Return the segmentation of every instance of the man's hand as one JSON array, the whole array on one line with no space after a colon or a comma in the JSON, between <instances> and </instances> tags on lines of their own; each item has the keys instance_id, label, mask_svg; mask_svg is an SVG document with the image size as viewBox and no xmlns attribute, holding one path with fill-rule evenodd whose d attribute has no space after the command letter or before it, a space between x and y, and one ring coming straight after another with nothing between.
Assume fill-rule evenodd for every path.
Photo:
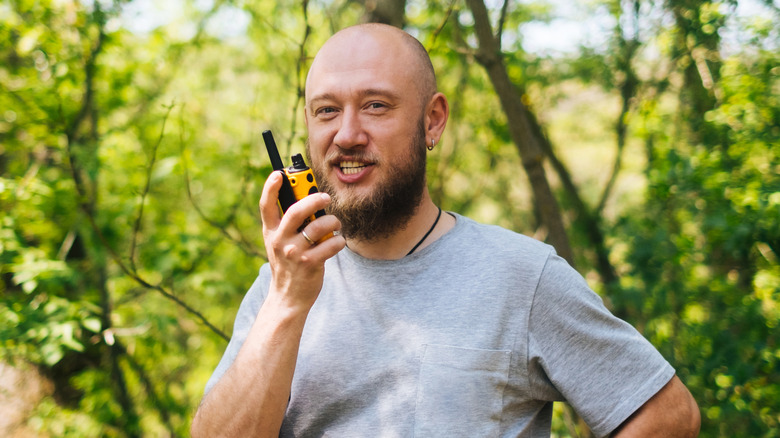
<instances>
[{"instance_id":1,"label":"man's hand","mask_svg":"<svg viewBox=\"0 0 780 438\"><path fill-rule=\"evenodd\" d=\"M678 377L674 376L667 384L624 422L611 436L617 438L641 437L646 438L658 437L669 438L679 437L684 438L698 436L700 425L700 413L696 402L688 390Z\"/></svg>"},{"instance_id":2,"label":"man's hand","mask_svg":"<svg viewBox=\"0 0 780 438\"><path fill-rule=\"evenodd\" d=\"M322 286L325 261L339 252L346 244L344 238L338 235L319 243L311 244L299 230L306 220L319 210L324 209L330 201L330 197L324 193L310 195L292 205L281 218L277 204L278 194L284 177L280 172L272 172L265 184L260 202L260 209L263 225L263 235L273 278L269 294L292 309L308 310L314 303ZM315 242L328 234L340 230L341 224L335 216L326 215L311 222L302 229L311 240Z\"/></svg>"}]
</instances>

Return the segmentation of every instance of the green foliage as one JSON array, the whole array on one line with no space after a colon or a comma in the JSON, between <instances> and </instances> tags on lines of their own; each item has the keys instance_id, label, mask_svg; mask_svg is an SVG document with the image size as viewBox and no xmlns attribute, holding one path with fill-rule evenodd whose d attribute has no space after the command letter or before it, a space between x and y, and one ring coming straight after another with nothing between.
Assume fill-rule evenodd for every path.
<instances>
[{"instance_id":1,"label":"green foliage","mask_svg":"<svg viewBox=\"0 0 780 438\"><path fill-rule=\"evenodd\" d=\"M29 424L43 433L58 436L91 436L186 435L204 380L194 385L187 376L207 374L215 363L191 360L203 354L214 359L224 344L220 333L231 324L233 314L213 302L235 306L262 261L255 204L267 168L250 159L253 132L260 129L245 110L256 104L254 95L231 90L230 96L215 78L258 77L238 48L232 51L237 62L228 64L217 56L227 54L218 41L203 35L183 46L160 30L135 36L117 26L121 3L104 10L72 2L3 4L0 80L0 144L0 207L0 267L3 276L0 314L7 323L0 326L3 361L25 360L41 365L55 384L54 398L44 400ZM202 65L211 75L188 77L182 73ZM222 113L209 113L208 101L221 101ZM210 132L200 131L201 125L215 123Z\"/></svg>"},{"instance_id":2,"label":"green foliage","mask_svg":"<svg viewBox=\"0 0 780 438\"><path fill-rule=\"evenodd\" d=\"M302 121L302 85L312 52L336 29L358 22L363 12L358 2L258 2L180 2L181 8L150 30L132 32L123 12L134 2L18 1L0 3L0 320L0 360L36 363L54 383L55 394L42 400L27 422L32 429L53 436L185 436L204 385L223 350L237 306L265 258L256 204L269 167L258 133L272 128L284 154L301 151L305 133ZM556 19L550 3L510 3L505 13L489 4L492 22L502 21L506 70L568 167L588 208L596 213L620 281L618 285L601 285L580 210L559 188L580 269L618 314L637 326L673 364L703 408L702 436L778 436L780 396L777 333L780 316L780 66L775 20L735 21L745 45L723 55L721 38L732 3L703 2L597 2L590 10L610 13L616 23L609 45L558 56L524 52L522 24ZM473 60L474 28L468 9L459 2L408 2L407 27L430 49L442 91L451 99L451 118L445 136L428 161L431 194L445 208L539 237L529 186L498 99L486 74ZM625 126L622 171L612 192L603 191L615 159L619 125ZM580 427L559 407L554 423L555 436L573 436ZM229 12L249 19L245 32L220 23ZM606 208L595 208L606 192Z\"/></svg>"},{"instance_id":3,"label":"green foliage","mask_svg":"<svg viewBox=\"0 0 780 438\"><path fill-rule=\"evenodd\" d=\"M666 137L663 132L649 131L646 135L656 139L648 165L649 184L643 213L624 216L620 235L630 236L632 251L627 259L631 273L623 279L627 291L617 304L631 315L631 320L647 322L646 333L674 363L698 400L703 412L702 436L776 436L780 420L770 407L780 403L778 386L780 351L777 344L780 297L780 230L777 225L780 213L780 102L775 91L780 87L777 77L778 54L763 52L752 58L737 56L724 60L719 84L720 104L694 121L683 121L719 134L708 138L712 143L687 143L685 138ZM676 115L657 112L647 116L673 120Z\"/></svg>"}]
</instances>

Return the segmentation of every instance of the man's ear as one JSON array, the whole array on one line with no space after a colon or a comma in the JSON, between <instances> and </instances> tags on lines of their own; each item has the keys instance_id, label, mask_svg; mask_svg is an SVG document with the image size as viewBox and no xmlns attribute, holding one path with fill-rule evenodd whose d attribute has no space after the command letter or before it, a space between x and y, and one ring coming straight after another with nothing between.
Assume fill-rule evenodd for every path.
<instances>
[{"instance_id":1,"label":"man's ear","mask_svg":"<svg viewBox=\"0 0 780 438\"><path fill-rule=\"evenodd\" d=\"M438 143L447 122L449 115L449 105L445 95L437 91L431 98L426 106L425 121L425 127L427 142L429 145L431 140L433 140Z\"/></svg>"}]
</instances>

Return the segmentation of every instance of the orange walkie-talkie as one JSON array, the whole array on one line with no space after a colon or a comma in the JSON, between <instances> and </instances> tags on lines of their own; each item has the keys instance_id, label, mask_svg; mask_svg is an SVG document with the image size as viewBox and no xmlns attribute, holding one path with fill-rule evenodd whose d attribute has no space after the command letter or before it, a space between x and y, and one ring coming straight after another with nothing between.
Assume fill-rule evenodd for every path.
<instances>
[{"instance_id":1,"label":"orange walkie-talkie","mask_svg":"<svg viewBox=\"0 0 780 438\"><path fill-rule=\"evenodd\" d=\"M285 168L280 156L274 139L270 130L266 130L262 134L270 159L274 171L278 171L284 174L285 177L282 186L279 191L278 204L283 215L291 205L311 194L319 192L312 170L307 166L301 154L296 154L291 157L292 162L292 166ZM301 229L313 220L326 214L324 210L319 210L307 219L301 227ZM333 236L333 233L328 233L317 242L321 242Z\"/></svg>"}]
</instances>

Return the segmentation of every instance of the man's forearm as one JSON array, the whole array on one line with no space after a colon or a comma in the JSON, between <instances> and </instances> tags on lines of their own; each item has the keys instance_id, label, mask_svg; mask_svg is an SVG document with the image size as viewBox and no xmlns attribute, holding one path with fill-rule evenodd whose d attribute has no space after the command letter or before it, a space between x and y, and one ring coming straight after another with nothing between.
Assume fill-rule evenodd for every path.
<instances>
[{"instance_id":1,"label":"man's forearm","mask_svg":"<svg viewBox=\"0 0 780 438\"><path fill-rule=\"evenodd\" d=\"M288 400L302 332L307 312L289 310L271 300L264 303L248 336L233 364L202 401L193 421L191 433L193 437L242 436L278 436Z\"/></svg>"}]
</instances>

